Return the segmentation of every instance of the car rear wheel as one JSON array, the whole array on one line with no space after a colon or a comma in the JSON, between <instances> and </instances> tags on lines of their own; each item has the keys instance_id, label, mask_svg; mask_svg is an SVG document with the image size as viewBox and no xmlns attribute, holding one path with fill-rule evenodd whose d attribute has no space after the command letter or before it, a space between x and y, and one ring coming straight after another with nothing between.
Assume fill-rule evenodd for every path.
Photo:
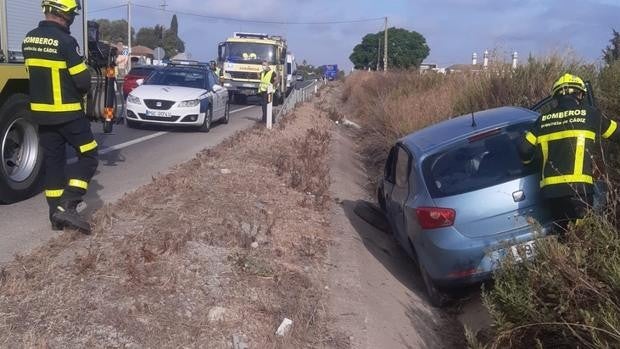
<instances>
[{"instance_id":1,"label":"car rear wheel","mask_svg":"<svg viewBox=\"0 0 620 349\"><path fill-rule=\"evenodd\" d=\"M439 289L434 282L422 264L418 261L419 270L423 281L428 298L432 306L439 308L443 307L448 304L449 299L448 295L444 292Z\"/></svg>"},{"instance_id":2,"label":"car rear wheel","mask_svg":"<svg viewBox=\"0 0 620 349\"><path fill-rule=\"evenodd\" d=\"M209 132L211 128L212 120L213 113L211 108L209 108L206 113L205 118L202 125L200 126L199 130L202 132L208 133Z\"/></svg>"}]
</instances>

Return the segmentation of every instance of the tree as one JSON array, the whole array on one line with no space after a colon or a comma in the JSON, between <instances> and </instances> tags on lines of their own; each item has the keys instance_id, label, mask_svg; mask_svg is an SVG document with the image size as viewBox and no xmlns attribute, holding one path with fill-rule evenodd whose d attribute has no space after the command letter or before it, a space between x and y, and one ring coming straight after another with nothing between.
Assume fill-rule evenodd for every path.
<instances>
[{"instance_id":1,"label":"tree","mask_svg":"<svg viewBox=\"0 0 620 349\"><path fill-rule=\"evenodd\" d=\"M140 28L136 35L136 39L135 41L136 45L140 45L148 47L153 49L162 45L163 41L162 34L164 30L163 26L159 25L154 26L156 27L148 27Z\"/></svg>"},{"instance_id":2,"label":"tree","mask_svg":"<svg viewBox=\"0 0 620 349\"><path fill-rule=\"evenodd\" d=\"M427 44L425 38L417 32L399 28L388 28L388 66L401 69L417 68L430 53L430 49ZM383 44L384 32L382 31L377 33L364 36L361 43L356 46L349 58L354 65L356 69L365 69L370 68L374 70L380 69L383 65Z\"/></svg>"},{"instance_id":3,"label":"tree","mask_svg":"<svg viewBox=\"0 0 620 349\"><path fill-rule=\"evenodd\" d=\"M126 44L128 43L127 36L127 28L128 24L126 20L115 20L111 21L107 19L99 19L95 21L99 24L100 40L115 44L120 41ZM136 31L132 28L132 38L133 40Z\"/></svg>"},{"instance_id":4,"label":"tree","mask_svg":"<svg viewBox=\"0 0 620 349\"><path fill-rule=\"evenodd\" d=\"M612 65L613 62L620 60L620 33L613 29L613 36L610 40L610 45L606 47L603 51L603 57L605 61L608 65Z\"/></svg>"},{"instance_id":5,"label":"tree","mask_svg":"<svg viewBox=\"0 0 620 349\"><path fill-rule=\"evenodd\" d=\"M178 36L178 21L176 13L171 20L170 32Z\"/></svg>"}]
</instances>

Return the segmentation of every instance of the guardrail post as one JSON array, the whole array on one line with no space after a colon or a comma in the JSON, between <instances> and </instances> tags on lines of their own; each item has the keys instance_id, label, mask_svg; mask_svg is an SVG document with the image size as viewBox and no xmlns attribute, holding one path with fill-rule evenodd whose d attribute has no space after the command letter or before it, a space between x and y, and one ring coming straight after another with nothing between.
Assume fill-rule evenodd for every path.
<instances>
[{"instance_id":1,"label":"guardrail post","mask_svg":"<svg viewBox=\"0 0 620 349\"><path fill-rule=\"evenodd\" d=\"M268 99L267 110L266 121L266 125L267 129L272 129L273 119L272 120L273 114L273 94L269 94Z\"/></svg>"}]
</instances>

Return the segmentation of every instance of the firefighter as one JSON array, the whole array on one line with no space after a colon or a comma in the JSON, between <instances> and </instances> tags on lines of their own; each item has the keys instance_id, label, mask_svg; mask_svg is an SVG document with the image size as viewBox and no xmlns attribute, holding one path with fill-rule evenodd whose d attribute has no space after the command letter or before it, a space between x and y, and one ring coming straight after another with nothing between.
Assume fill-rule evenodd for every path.
<instances>
[{"instance_id":1,"label":"firefighter","mask_svg":"<svg viewBox=\"0 0 620 349\"><path fill-rule=\"evenodd\" d=\"M605 117L593 106L587 105L583 102L587 92L586 86L581 78L570 74L564 74L553 84L552 94L558 105L553 110L540 116L531 130L525 133L518 150L524 163L532 162L537 148L542 162L542 170L540 184L542 194L547 204L553 219L561 229L565 230L569 222L583 218L593 201L594 184L593 171L593 159L596 154L596 146L602 138L617 141L619 137L616 122Z\"/></svg>"},{"instance_id":2,"label":"firefighter","mask_svg":"<svg viewBox=\"0 0 620 349\"><path fill-rule=\"evenodd\" d=\"M262 122L266 123L267 119L267 105L272 101L273 95L273 87L276 80L276 72L271 69L267 61L263 61L262 66L263 69L260 76L261 80L259 87L259 96L261 97L262 115ZM273 117L272 122L275 123L275 117Z\"/></svg>"},{"instance_id":3,"label":"firefighter","mask_svg":"<svg viewBox=\"0 0 620 349\"><path fill-rule=\"evenodd\" d=\"M70 227L88 235L91 230L89 223L77 213L77 206L81 201L98 166L98 148L84 110L84 97L90 87L91 76L77 41L70 34L70 27L81 8L80 0L43 0L42 4L45 20L40 22L38 27L29 32L23 42L22 49L31 82L29 86L31 115L39 127L40 144L43 150L45 174L45 194L49 207L49 217L54 231ZM74 148L78 156L78 163L72 166L71 171L66 171L66 144Z\"/></svg>"}]
</instances>

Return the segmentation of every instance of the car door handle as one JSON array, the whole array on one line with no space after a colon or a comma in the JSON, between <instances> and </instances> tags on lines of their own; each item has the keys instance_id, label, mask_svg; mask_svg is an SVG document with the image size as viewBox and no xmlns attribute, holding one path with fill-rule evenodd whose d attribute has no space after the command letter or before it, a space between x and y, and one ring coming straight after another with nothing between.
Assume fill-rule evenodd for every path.
<instances>
[{"instance_id":1,"label":"car door handle","mask_svg":"<svg viewBox=\"0 0 620 349\"><path fill-rule=\"evenodd\" d=\"M525 200L526 198L526 196L523 190L519 190L514 192L513 191L512 195L514 202L520 202Z\"/></svg>"}]
</instances>

